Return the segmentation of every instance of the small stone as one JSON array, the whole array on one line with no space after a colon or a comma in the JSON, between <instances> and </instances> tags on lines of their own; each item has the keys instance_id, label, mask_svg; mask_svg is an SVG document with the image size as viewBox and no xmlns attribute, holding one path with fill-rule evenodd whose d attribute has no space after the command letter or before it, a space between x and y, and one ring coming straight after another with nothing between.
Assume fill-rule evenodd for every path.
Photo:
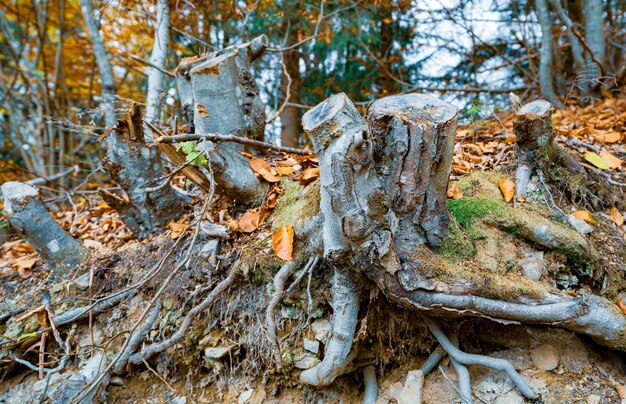
<instances>
[{"instance_id":1,"label":"small stone","mask_svg":"<svg viewBox=\"0 0 626 404\"><path fill-rule=\"evenodd\" d=\"M205 258L209 258L216 252L219 245L219 240L217 239L211 239L205 243L200 252L201 257Z\"/></svg>"},{"instance_id":2,"label":"small stone","mask_svg":"<svg viewBox=\"0 0 626 404\"><path fill-rule=\"evenodd\" d=\"M76 285L78 289L83 290L85 290L89 288L90 274L91 273L87 272L74 280L74 284Z\"/></svg>"},{"instance_id":3,"label":"small stone","mask_svg":"<svg viewBox=\"0 0 626 404\"><path fill-rule=\"evenodd\" d=\"M315 354L319 353L319 341L316 340L314 341L304 338L303 346L305 350L306 350Z\"/></svg>"},{"instance_id":4,"label":"small stone","mask_svg":"<svg viewBox=\"0 0 626 404\"><path fill-rule=\"evenodd\" d=\"M412 371L409 371L406 381L403 388L397 398L398 404L420 404L422 401L422 391L424 380L424 373L420 370L416 370Z\"/></svg>"},{"instance_id":5,"label":"small stone","mask_svg":"<svg viewBox=\"0 0 626 404\"><path fill-rule=\"evenodd\" d=\"M552 370L557 368L559 363L559 354L557 349L555 346L548 344L541 344L534 348L531 352L532 361L537 368L548 371Z\"/></svg>"},{"instance_id":6,"label":"small stone","mask_svg":"<svg viewBox=\"0 0 626 404\"><path fill-rule=\"evenodd\" d=\"M123 386L124 384L123 379L119 376L114 376L110 378L110 384L112 385Z\"/></svg>"},{"instance_id":7,"label":"small stone","mask_svg":"<svg viewBox=\"0 0 626 404\"><path fill-rule=\"evenodd\" d=\"M311 324L311 328L315 335L315 339L319 341L324 342L329 334L331 328L331 324L328 320L324 319L317 319Z\"/></svg>"},{"instance_id":8,"label":"small stone","mask_svg":"<svg viewBox=\"0 0 626 404\"><path fill-rule=\"evenodd\" d=\"M518 262L525 276L530 280L536 281L540 279L543 274L545 268L544 253L542 252L537 252Z\"/></svg>"},{"instance_id":9,"label":"small stone","mask_svg":"<svg viewBox=\"0 0 626 404\"><path fill-rule=\"evenodd\" d=\"M179 396L172 399L171 403L174 404L186 404L187 402L186 397L183 396Z\"/></svg>"},{"instance_id":10,"label":"small stone","mask_svg":"<svg viewBox=\"0 0 626 404\"><path fill-rule=\"evenodd\" d=\"M597 395L593 394L590 394L586 399L587 404L599 404L601 399L601 397Z\"/></svg>"},{"instance_id":11,"label":"small stone","mask_svg":"<svg viewBox=\"0 0 626 404\"><path fill-rule=\"evenodd\" d=\"M217 359L221 358L227 354L232 348L234 346L219 346L217 347L213 347L205 348L204 352L205 358L213 359Z\"/></svg>"},{"instance_id":12,"label":"small stone","mask_svg":"<svg viewBox=\"0 0 626 404\"><path fill-rule=\"evenodd\" d=\"M306 356L294 362L294 366L299 369L303 369L304 370L309 369L319 363L319 361L317 358L310 356Z\"/></svg>"},{"instance_id":13,"label":"small stone","mask_svg":"<svg viewBox=\"0 0 626 404\"><path fill-rule=\"evenodd\" d=\"M301 318L302 310L299 308L295 306L282 306L281 309L281 314L282 318L287 319L292 319L297 320Z\"/></svg>"},{"instance_id":14,"label":"small stone","mask_svg":"<svg viewBox=\"0 0 626 404\"><path fill-rule=\"evenodd\" d=\"M238 404L244 404L248 402L251 398L254 392L254 389L248 389L240 394L238 398Z\"/></svg>"},{"instance_id":15,"label":"small stone","mask_svg":"<svg viewBox=\"0 0 626 404\"><path fill-rule=\"evenodd\" d=\"M577 231L582 234L588 234L592 232L593 230L592 226L587 223L583 220L576 217L572 215L568 215L567 219L568 219L569 224Z\"/></svg>"}]
</instances>

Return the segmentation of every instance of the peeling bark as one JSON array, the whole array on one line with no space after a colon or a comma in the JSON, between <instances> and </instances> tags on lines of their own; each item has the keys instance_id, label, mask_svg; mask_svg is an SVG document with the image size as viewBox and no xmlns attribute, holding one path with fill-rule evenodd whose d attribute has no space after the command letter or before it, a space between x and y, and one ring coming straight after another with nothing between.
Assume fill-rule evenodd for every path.
<instances>
[{"instance_id":1,"label":"peeling bark","mask_svg":"<svg viewBox=\"0 0 626 404\"><path fill-rule=\"evenodd\" d=\"M38 189L34 186L19 182L8 182L3 184L1 188L4 199L4 209L9 215L9 221L12 227L22 234L52 269L57 270L60 274L65 273L79 265L86 252L79 241L72 237L56 223L40 199Z\"/></svg>"},{"instance_id":2,"label":"peeling bark","mask_svg":"<svg viewBox=\"0 0 626 404\"><path fill-rule=\"evenodd\" d=\"M133 105L125 118L119 120L115 128L116 141L111 143L106 158L103 162L104 167L111 176L122 188L128 196L128 200L104 190L100 190L103 199L119 213L121 219L137 238L144 238L161 230L169 222L177 218L181 212L180 200L169 184L161 184L168 179L163 179L163 162L158 148L152 147L146 144L143 131L142 113L139 105Z\"/></svg>"}]
</instances>

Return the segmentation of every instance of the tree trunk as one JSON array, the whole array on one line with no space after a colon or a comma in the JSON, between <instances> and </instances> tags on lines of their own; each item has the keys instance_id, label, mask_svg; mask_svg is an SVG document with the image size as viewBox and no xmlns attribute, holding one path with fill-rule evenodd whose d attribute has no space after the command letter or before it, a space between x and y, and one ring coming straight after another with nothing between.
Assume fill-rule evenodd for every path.
<instances>
[{"instance_id":1,"label":"tree trunk","mask_svg":"<svg viewBox=\"0 0 626 404\"><path fill-rule=\"evenodd\" d=\"M150 59L151 64L162 69L165 69L170 37L169 33L170 27L170 12L168 0L157 0L157 14L155 24L155 29L154 42L152 52ZM148 75L148 90L147 94L145 119L150 122L158 122L164 94L163 95L164 85L164 75L158 68L150 67ZM147 132L148 137L151 138L151 134Z\"/></svg>"},{"instance_id":2,"label":"tree trunk","mask_svg":"<svg viewBox=\"0 0 626 404\"><path fill-rule=\"evenodd\" d=\"M537 16L541 27L542 36L541 37L540 62L540 73L539 71L541 92L551 103L560 107L561 103L555 92L553 82L553 41L551 29L552 29L547 2L547 0L536 0L535 4Z\"/></svg>"},{"instance_id":3,"label":"tree trunk","mask_svg":"<svg viewBox=\"0 0 626 404\"><path fill-rule=\"evenodd\" d=\"M212 133L246 135L255 139L262 139L265 125L264 107L259 95L259 90L250 72L250 64L263 53L267 45L267 37L261 36L246 44L232 46L223 50L197 58L184 59L177 69L177 83L185 118L195 133ZM267 184L262 183L254 174L247 159L240 154L242 147L235 143L226 142L217 144L214 149L208 141L207 150L212 150L210 157L211 167L220 190L229 196L245 204L255 204L261 201L267 189Z\"/></svg>"},{"instance_id":4,"label":"tree trunk","mask_svg":"<svg viewBox=\"0 0 626 404\"><path fill-rule=\"evenodd\" d=\"M285 97L289 94L289 103L300 103L300 95L302 80L299 69L299 61L300 59L299 52L296 48L295 50L287 51L283 53L285 68L281 75L281 91L283 95L282 103L286 101ZM281 122L281 146L294 147L299 147L299 138L301 131L301 121L299 108L291 106L286 106L280 116Z\"/></svg>"},{"instance_id":5,"label":"tree trunk","mask_svg":"<svg viewBox=\"0 0 626 404\"><path fill-rule=\"evenodd\" d=\"M119 120L115 128L116 141L110 144L106 158L103 163L104 167L111 176L122 188L128 196L128 200L122 198L102 189L100 193L106 202L118 211L121 219L137 238L143 238L162 230L167 223L179 217L181 210L179 197L169 185L169 180L163 176L163 163L159 149L146 144L143 129L142 111L136 103L129 110L126 117Z\"/></svg>"},{"instance_id":6,"label":"tree trunk","mask_svg":"<svg viewBox=\"0 0 626 404\"><path fill-rule=\"evenodd\" d=\"M584 0L583 10L585 21L585 33L586 41L595 59L604 65L606 56L604 29L603 8L601 0ZM602 67L593 61L594 77L595 80L599 80L602 74ZM598 87L601 83L597 81L593 87Z\"/></svg>"},{"instance_id":7,"label":"tree trunk","mask_svg":"<svg viewBox=\"0 0 626 404\"><path fill-rule=\"evenodd\" d=\"M106 50L96 22L92 5L90 0L80 0L81 9L88 31L92 44L94 53L101 77L102 95L103 98L102 107L104 114L105 125L108 129L116 125L115 107L115 87L114 76L108 52Z\"/></svg>"},{"instance_id":8,"label":"tree trunk","mask_svg":"<svg viewBox=\"0 0 626 404\"><path fill-rule=\"evenodd\" d=\"M87 254L80 242L72 237L56 223L44 205L39 198L39 190L34 186L19 182L7 182L2 185L2 194L4 198L4 209L9 215L9 221L12 227L22 234L52 269L58 271L60 275L67 273L81 263L82 258Z\"/></svg>"}]
</instances>

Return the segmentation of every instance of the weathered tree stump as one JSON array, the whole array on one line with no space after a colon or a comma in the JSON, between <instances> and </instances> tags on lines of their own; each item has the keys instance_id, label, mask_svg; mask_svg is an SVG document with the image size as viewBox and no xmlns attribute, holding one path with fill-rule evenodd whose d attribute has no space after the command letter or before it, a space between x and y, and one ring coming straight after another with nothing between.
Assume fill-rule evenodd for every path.
<instances>
[{"instance_id":1,"label":"weathered tree stump","mask_svg":"<svg viewBox=\"0 0 626 404\"><path fill-rule=\"evenodd\" d=\"M167 223L177 218L181 212L180 198L169 185L169 179L165 178L164 163L158 148L146 144L143 131L142 112L140 106L135 103L129 110L126 116L118 121L113 134L115 141L110 143L103 165L115 182L119 184L128 196L127 200L103 189L99 190L104 200L119 213L121 219L137 238L143 238L162 230Z\"/></svg>"},{"instance_id":2,"label":"weathered tree stump","mask_svg":"<svg viewBox=\"0 0 626 404\"><path fill-rule=\"evenodd\" d=\"M263 53L267 45L267 37L261 36L246 44L232 46L223 50L200 57L184 59L177 69L177 84L182 103L183 115L191 133L209 133L232 134L249 137L258 140L263 140L265 121L264 106L259 95L259 90L250 72L250 64ZM239 153L243 149L241 145L228 142L213 145L208 141L206 149L211 150L210 159L212 170L220 191L244 204L254 204L260 202L267 190L267 185L258 180L249 166L248 160ZM171 150L166 153L171 157Z\"/></svg>"},{"instance_id":3,"label":"weathered tree stump","mask_svg":"<svg viewBox=\"0 0 626 404\"><path fill-rule=\"evenodd\" d=\"M39 190L34 186L19 182L7 182L2 185L2 194L4 198L4 209L9 215L9 221L12 227L22 234L52 269L62 273L69 271L79 265L86 252L79 241L70 236L67 232L58 225L39 198Z\"/></svg>"}]
</instances>

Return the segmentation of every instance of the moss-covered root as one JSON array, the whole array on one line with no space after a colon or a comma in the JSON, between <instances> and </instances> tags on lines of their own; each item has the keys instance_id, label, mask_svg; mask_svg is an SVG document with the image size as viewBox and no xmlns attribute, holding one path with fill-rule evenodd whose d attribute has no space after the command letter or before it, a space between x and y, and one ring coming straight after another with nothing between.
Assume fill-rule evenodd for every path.
<instances>
[{"instance_id":1,"label":"moss-covered root","mask_svg":"<svg viewBox=\"0 0 626 404\"><path fill-rule=\"evenodd\" d=\"M318 364L310 369L303 371L300 376L300 382L315 386L324 386L333 382L335 378L343 373L353 357L350 353L358 319L360 293L358 287L352 279L353 274L345 274L335 267L332 283L332 304L333 311L332 334L327 344L324 359Z\"/></svg>"}]
</instances>

